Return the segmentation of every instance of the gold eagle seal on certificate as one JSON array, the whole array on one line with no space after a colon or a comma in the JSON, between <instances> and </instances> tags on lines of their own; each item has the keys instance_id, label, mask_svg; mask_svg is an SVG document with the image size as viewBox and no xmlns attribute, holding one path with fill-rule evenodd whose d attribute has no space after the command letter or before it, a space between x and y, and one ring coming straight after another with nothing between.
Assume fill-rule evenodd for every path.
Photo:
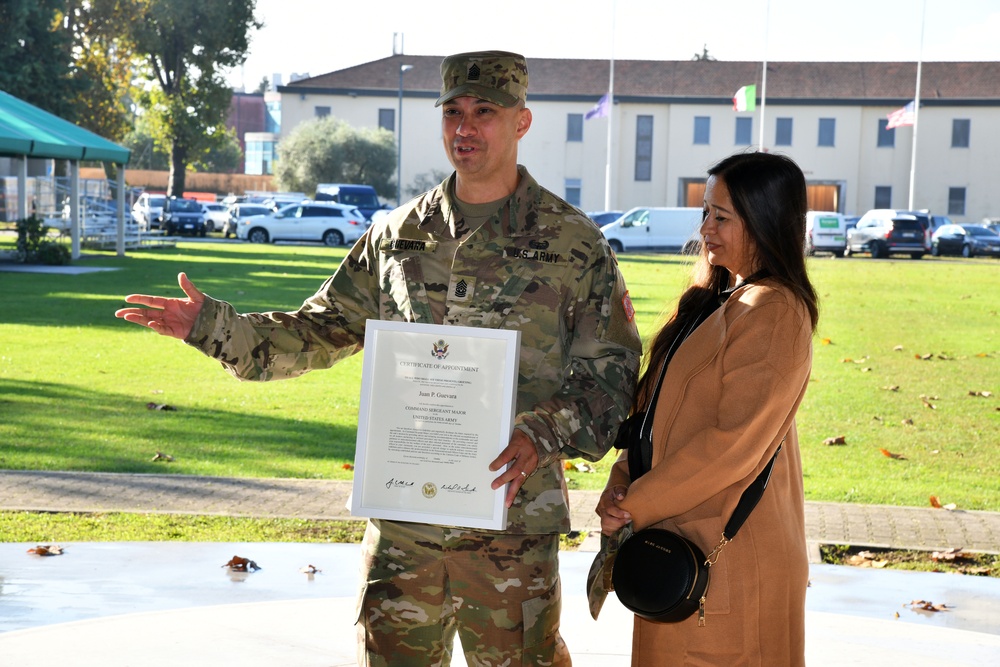
<instances>
[{"instance_id":1,"label":"gold eagle seal on certificate","mask_svg":"<svg viewBox=\"0 0 1000 667\"><path fill-rule=\"evenodd\" d=\"M442 339L432 344L432 356L440 360L445 359L448 355L448 349L449 345Z\"/></svg>"},{"instance_id":2,"label":"gold eagle seal on certificate","mask_svg":"<svg viewBox=\"0 0 1000 667\"><path fill-rule=\"evenodd\" d=\"M437 492L437 488L435 484L431 482L426 482L422 487L422 494L427 498L433 498Z\"/></svg>"}]
</instances>

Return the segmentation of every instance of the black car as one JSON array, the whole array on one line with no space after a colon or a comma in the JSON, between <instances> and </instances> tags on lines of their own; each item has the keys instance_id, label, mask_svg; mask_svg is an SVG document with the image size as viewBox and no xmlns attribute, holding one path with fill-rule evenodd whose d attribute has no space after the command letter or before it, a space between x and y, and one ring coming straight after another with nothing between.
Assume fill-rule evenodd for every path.
<instances>
[{"instance_id":1,"label":"black car","mask_svg":"<svg viewBox=\"0 0 1000 667\"><path fill-rule=\"evenodd\" d=\"M195 200L172 197L165 201L162 216L162 226L168 235L185 234L197 235L202 237L206 236L205 216L201 203Z\"/></svg>"},{"instance_id":2,"label":"black car","mask_svg":"<svg viewBox=\"0 0 1000 667\"><path fill-rule=\"evenodd\" d=\"M981 255L1000 257L1000 235L984 226L976 225L950 224L941 226L934 234L932 238L932 254L936 256L941 255L960 255L966 257Z\"/></svg>"},{"instance_id":3,"label":"black car","mask_svg":"<svg viewBox=\"0 0 1000 667\"><path fill-rule=\"evenodd\" d=\"M846 247L844 253L848 257L857 252L870 253L873 258L884 258L891 254L908 254L914 259L921 259L925 253L925 227L915 216L897 216L887 219L876 218L868 219L863 218L854 229L848 229Z\"/></svg>"}]
</instances>

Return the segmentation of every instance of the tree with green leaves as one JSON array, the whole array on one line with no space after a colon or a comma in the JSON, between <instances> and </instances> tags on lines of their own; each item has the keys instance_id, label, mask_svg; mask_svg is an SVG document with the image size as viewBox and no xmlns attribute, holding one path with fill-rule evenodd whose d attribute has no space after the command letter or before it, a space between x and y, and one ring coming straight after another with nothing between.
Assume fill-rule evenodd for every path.
<instances>
[{"instance_id":1,"label":"tree with green leaves","mask_svg":"<svg viewBox=\"0 0 1000 667\"><path fill-rule=\"evenodd\" d=\"M395 198L396 141L393 133L385 129L355 128L331 115L303 123L295 128L279 145L274 174L280 190L313 193L318 183L354 183L371 185L382 197Z\"/></svg>"},{"instance_id":2,"label":"tree with green leaves","mask_svg":"<svg viewBox=\"0 0 1000 667\"><path fill-rule=\"evenodd\" d=\"M254 15L256 0L134 0L136 5L132 28L136 54L143 62L146 76L155 84L141 95L141 105L147 117L152 136L162 145L168 146L171 156L168 195L184 193L186 166L206 152L227 142L229 137L225 125L232 93L223 76L223 70L243 64L249 49L251 32L263 26Z\"/></svg>"},{"instance_id":3,"label":"tree with green leaves","mask_svg":"<svg viewBox=\"0 0 1000 667\"><path fill-rule=\"evenodd\" d=\"M73 78L77 85L69 97L79 125L103 137L121 143L132 128L134 93L133 82L135 66L131 30L134 14L134 0L61 0L64 10L60 22L71 39L73 59Z\"/></svg>"},{"instance_id":4,"label":"tree with green leaves","mask_svg":"<svg viewBox=\"0 0 1000 667\"><path fill-rule=\"evenodd\" d=\"M77 86L72 77L71 36L63 29L60 21L65 0L3 0L0 4L0 89L27 102L70 121L76 120L72 102L73 92Z\"/></svg>"}]
</instances>

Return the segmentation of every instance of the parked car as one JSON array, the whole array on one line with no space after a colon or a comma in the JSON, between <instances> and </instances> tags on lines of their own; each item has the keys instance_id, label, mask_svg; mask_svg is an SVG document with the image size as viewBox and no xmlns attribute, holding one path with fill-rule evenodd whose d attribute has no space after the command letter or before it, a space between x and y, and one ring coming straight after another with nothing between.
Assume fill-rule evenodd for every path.
<instances>
[{"instance_id":1,"label":"parked car","mask_svg":"<svg viewBox=\"0 0 1000 667\"><path fill-rule=\"evenodd\" d=\"M166 197L165 195L159 194L142 193L133 205L131 213L133 219L142 231L146 231L160 227L162 213Z\"/></svg>"},{"instance_id":2,"label":"parked car","mask_svg":"<svg viewBox=\"0 0 1000 667\"><path fill-rule=\"evenodd\" d=\"M243 203L235 203L228 207L226 223L223 226L223 233L225 238L234 237L238 236L237 231L240 221L245 218L273 213L271 209L261 204Z\"/></svg>"},{"instance_id":3,"label":"parked car","mask_svg":"<svg viewBox=\"0 0 1000 667\"><path fill-rule=\"evenodd\" d=\"M816 252L827 252L832 253L834 257L841 256L845 250L846 242L846 226L845 217L840 212L820 211L808 211L806 217L806 253L813 256Z\"/></svg>"},{"instance_id":4,"label":"parked car","mask_svg":"<svg viewBox=\"0 0 1000 667\"><path fill-rule=\"evenodd\" d=\"M600 211L598 212L588 212L587 216L600 227L613 222L623 215L623 211Z\"/></svg>"},{"instance_id":5,"label":"parked car","mask_svg":"<svg viewBox=\"0 0 1000 667\"><path fill-rule=\"evenodd\" d=\"M848 230L844 255L848 257L857 252L870 253L872 258L884 258L891 254L908 254L914 259L921 259L925 253L926 229L913 215L894 216L887 219L880 217L869 217L865 214L854 229Z\"/></svg>"},{"instance_id":6,"label":"parked car","mask_svg":"<svg viewBox=\"0 0 1000 667\"><path fill-rule=\"evenodd\" d=\"M932 247L931 251L934 256L945 255L958 255L969 257L980 255L1000 257L1000 235L984 226L969 224L950 224L942 226L936 230L932 238Z\"/></svg>"},{"instance_id":7,"label":"parked car","mask_svg":"<svg viewBox=\"0 0 1000 667\"><path fill-rule=\"evenodd\" d=\"M328 201L355 207L359 209L367 221L371 222L375 212L381 210L391 210L392 207L380 203L376 190L371 185L322 183L317 185L315 196L315 202Z\"/></svg>"},{"instance_id":8,"label":"parked car","mask_svg":"<svg viewBox=\"0 0 1000 667\"><path fill-rule=\"evenodd\" d=\"M201 202L193 199L171 197L164 202L162 217L162 226L168 235L185 234L197 235L202 237L206 236L205 218Z\"/></svg>"},{"instance_id":9,"label":"parked car","mask_svg":"<svg viewBox=\"0 0 1000 667\"><path fill-rule=\"evenodd\" d=\"M223 229L228 218L228 211L226 206L221 203L203 203L202 207L205 218L205 224L207 232L211 233L215 231Z\"/></svg>"},{"instance_id":10,"label":"parked car","mask_svg":"<svg viewBox=\"0 0 1000 667\"><path fill-rule=\"evenodd\" d=\"M925 210L920 211L912 210L884 209L873 209L866 212L859 220L857 226L859 227L864 223L868 223L873 220L877 220L881 222L886 223L897 216L907 216L916 219L921 225L924 231L924 251L929 253L931 236L934 228L934 223L930 214Z\"/></svg>"},{"instance_id":11,"label":"parked car","mask_svg":"<svg viewBox=\"0 0 1000 667\"><path fill-rule=\"evenodd\" d=\"M366 229L365 218L357 207L332 203L319 203L309 201L283 208L279 211L271 214L242 218L237 228L237 237L256 243L266 243L281 240L314 241L330 246L337 246L357 241Z\"/></svg>"},{"instance_id":12,"label":"parked car","mask_svg":"<svg viewBox=\"0 0 1000 667\"><path fill-rule=\"evenodd\" d=\"M855 228L860 219L861 216L851 215L849 216L845 216L844 220L845 222L845 231L851 229Z\"/></svg>"},{"instance_id":13,"label":"parked car","mask_svg":"<svg viewBox=\"0 0 1000 667\"><path fill-rule=\"evenodd\" d=\"M658 208L638 207L630 210L614 222L602 226L601 230L614 252L641 250L689 251L698 243L698 231L702 216L702 209L693 207L662 207Z\"/></svg>"}]
</instances>

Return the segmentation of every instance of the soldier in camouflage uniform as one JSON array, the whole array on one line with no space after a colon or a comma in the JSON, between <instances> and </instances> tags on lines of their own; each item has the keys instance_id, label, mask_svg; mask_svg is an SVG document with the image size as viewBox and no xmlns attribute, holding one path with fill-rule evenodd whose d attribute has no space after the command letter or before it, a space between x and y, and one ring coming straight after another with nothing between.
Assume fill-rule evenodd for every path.
<instances>
[{"instance_id":1,"label":"soldier in camouflage uniform","mask_svg":"<svg viewBox=\"0 0 1000 667\"><path fill-rule=\"evenodd\" d=\"M532 116L526 106L527 68L523 57L501 51L448 56L441 65L444 146L456 171L440 185L403 206L373 226L350 252L334 275L296 311L239 315L229 304L204 295L181 273L179 282L188 299L130 295L126 301L157 309L126 308L116 315L181 339L219 361L232 375L245 380L283 379L328 366L362 349L367 318L521 330L515 430L509 445L489 466L493 472L511 464L493 483L494 490L506 485L507 530L489 531L371 519L363 543L362 586L358 600L359 665L449 665L456 632L469 665L570 665L570 657L558 631L561 596L558 569L558 536L571 528L562 461L569 458L601 459L631 402L640 349L631 305L614 257L597 227L581 212L543 188L516 162L517 142L530 126Z\"/></svg>"}]
</instances>

